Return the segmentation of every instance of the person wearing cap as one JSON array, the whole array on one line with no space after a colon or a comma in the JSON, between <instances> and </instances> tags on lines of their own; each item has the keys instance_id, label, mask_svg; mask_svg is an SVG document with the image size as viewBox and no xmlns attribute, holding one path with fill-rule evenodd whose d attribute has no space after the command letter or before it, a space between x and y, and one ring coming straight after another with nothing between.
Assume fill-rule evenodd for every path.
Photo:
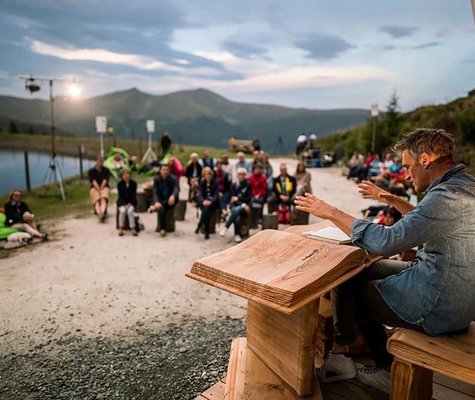
<instances>
[{"instance_id":1,"label":"person wearing cap","mask_svg":"<svg viewBox=\"0 0 475 400\"><path fill-rule=\"evenodd\" d=\"M233 184L238 182L238 176L237 172L239 168L244 168L246 171L246 176L249 172L249 165L246 161L244 152L238 152L237 155L237 161L235 165L233 167L232 180Z\"/></svg>"},{"instance_id":2,"label":"person wearing cap","mask_svg":"<svg viewBox=\"0 0 475 400\"><path fill-rule=\"evenodd\" d=\"M234 231L235 233L234 240L238 243L242 241L240 234L240 221L242 216L251 212L250 206L252 194L252 189L246 177L247 171L245 167L239 167L237 173L238 181L232 184L231 189L231 196L230 200L231 210L231 214L224 227L220 232L220 236L224 237L226 235L227 231L232 224L234 224Z\"/></svg>"}]
</instances>

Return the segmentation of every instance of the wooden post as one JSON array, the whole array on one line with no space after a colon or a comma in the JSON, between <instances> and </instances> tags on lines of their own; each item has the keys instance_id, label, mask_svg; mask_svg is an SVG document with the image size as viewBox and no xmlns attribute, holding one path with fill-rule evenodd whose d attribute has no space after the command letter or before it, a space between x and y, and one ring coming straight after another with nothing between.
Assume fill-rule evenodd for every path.
<instances>
[{"instance_id":1,"label":"wooden post","mask_svg":"<svg viewBox=\"0 0 475 400\"><path fill-rule=\"evenodd\" d=\"M83 177L83 158L82 145L81 145L79 146L78 147L79 156L79 160L80 178L82 181Z\"/></svg>"},{"instance_id":2,"label":"wooden post","mask_svg":"<svg viewBox=\"0 0 475 400\"><path fill-rule=\"evenodd\" d=\"M24 153L25 170L25 174L27 191L30 192L31 190L31 186L29 170L29 166L28 151L25 150Z\"/></svg>"},{"instance_id":3,"label":"wooden post","mask_svg":"<svg viewBox=\"0 0 475 400\"><path fill-rule=\"evenodd\" d=\"M391 389L390 400L430 400L432 397L432 383L433 373L432 371L415 365L401 361L396 358L392 364L391 373Z\"/></svg>"}]
</instances>

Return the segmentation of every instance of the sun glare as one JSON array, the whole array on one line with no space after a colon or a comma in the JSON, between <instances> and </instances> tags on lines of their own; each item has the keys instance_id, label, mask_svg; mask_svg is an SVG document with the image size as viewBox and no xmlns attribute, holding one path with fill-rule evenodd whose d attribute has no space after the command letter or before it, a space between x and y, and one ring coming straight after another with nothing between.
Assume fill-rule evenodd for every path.
<instances>
[{"instance_id":1,"label":"sun glare","mask_svg":"<svg viewBox=\"0 0 475 400\"><path fill-rule=\"evenodd\" d=\"M81 89L77 84L73 84L69 87L68 92L69 96L73 98L76 98L80 96L81 93Z\"/></svg>"}]
</instances>

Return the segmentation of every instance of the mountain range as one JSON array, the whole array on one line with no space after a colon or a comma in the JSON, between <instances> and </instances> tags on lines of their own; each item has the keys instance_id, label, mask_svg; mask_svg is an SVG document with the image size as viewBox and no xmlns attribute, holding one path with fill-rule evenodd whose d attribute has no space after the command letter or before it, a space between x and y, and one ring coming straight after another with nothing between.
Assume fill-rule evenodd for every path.
<instances>
[{"instance_id":1,"label":"mountain range","mask_svg":"<svg viewBox=\"0 0 475 400\"><path fill-rule=\"evenodd\" d=\"M121 91L82 100L69 101L60 96L55 98L55 124L59 133L80 136L91 136L95 134L95 116L100 115L108 116L108 126L113 127L118 138L145 138L145 120L154 118L156 125L156 139L166 129L175 141L185 144L225 148L230 137L235 134L239 139L250 139L259 138L264 149L274 153L292 152L296 138L300 133L315 133L320 136L363 123L369 116L368 110L352 109L320 110L234 102L208 90L202 89L176 92L164 95L152 95L133 89ZM18 98L9 96L0 96L0 129L7 132L14 121L19 131L42 133L49 132L50 104L48 100Z\"/></svg>"}]
</instances>

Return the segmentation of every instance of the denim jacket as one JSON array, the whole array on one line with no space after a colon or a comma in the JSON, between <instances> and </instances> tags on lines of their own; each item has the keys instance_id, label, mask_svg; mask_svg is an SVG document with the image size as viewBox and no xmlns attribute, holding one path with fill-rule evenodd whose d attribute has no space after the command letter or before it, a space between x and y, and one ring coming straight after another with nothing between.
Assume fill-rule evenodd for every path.
<instances>
[{"instance_id":1,"label":"denim jacket","mask_svg":"<svg viewBox=\"0 0 475 400\"><path fill-rule=\"evenodd\" d=\"M396 275L387 277L378 284L378 290L391 309L401 318L407 322L421 326L428 334L435 335L463 329L475 318L475 178L464 171L464 165L457 165L448 171L429 186L424 197L413 210L391 227L377 225L368 221L356 220L351 229L353 244L379 255L390 256L422 244L423 248L419 250L411 267Z\"/></svg>"}]
</instances>

